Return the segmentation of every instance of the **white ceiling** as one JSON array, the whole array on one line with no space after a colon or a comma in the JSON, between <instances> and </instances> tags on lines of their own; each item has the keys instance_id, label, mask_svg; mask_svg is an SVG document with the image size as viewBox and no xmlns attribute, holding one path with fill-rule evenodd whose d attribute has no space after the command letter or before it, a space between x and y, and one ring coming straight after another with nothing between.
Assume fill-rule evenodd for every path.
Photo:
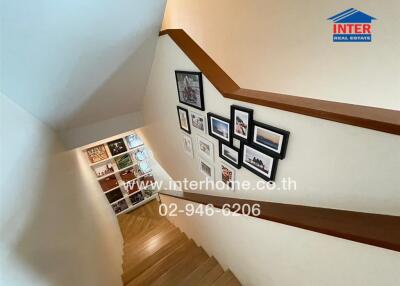
<instances>
[{"instance_id":1,"label":"white ceiling","mask_svg":"<svg viewBox=\"0 0 400 286\"><path fill-rule=\"evenodd\" d=\"M124 114L140 110L143 96L165 7L165 0L38 0L34 1L12 0L1 0L0 12L1 16L0 41L1 45L0 70L0 91L6 95L44 122L56 130L64 130L90 124Z\"/></svg>"}]
</instances>

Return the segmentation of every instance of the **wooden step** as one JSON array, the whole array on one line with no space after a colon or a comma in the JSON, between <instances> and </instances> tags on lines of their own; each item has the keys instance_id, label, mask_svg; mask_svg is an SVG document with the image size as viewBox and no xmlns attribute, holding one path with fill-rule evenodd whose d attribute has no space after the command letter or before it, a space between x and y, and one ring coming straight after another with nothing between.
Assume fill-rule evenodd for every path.
<instances>
[{"instance_id":1,"label":"wooden step","mask_svg":"<svg viewBox=\"0 0 400 286\"><path fill-rule=\"evenodd\" d=\"M128 242L124 244L124 249L129 250L130 248L134 248L144 243L148 240L156 236L160 236L164 235L172 230L177 229L176 227L171 224L169 225L165 225L157 227L148 232L148 233L140 235L136 237L131 237Z\"/></svg>"},{"instance_id":2,"label":"wooden step","mask_svg":"<svg viewBox=\"0 0 400 286\"><path fill-rule=\"evenodd\" d=\"M239 282L230 270L226 270L224 274L219 277L212 285L213 286L239 286L241 285Z\"/></svg>"},{"instance_id":3,"label":"wooden step","mask_svg":"<svg viewBox=\"0 0 400 286\"><path fill-rule=\"evenodd\" d=\"M199 281L200 282L194 285L205 286L211 286L219 277L223 275L224 272L222 268L219 264L217 264Z\"/></svg>"},{"instance_id":4,"label":"wooden step","mask_svg":"<svg viewBox=\"0 0 400 286\"><path fill-rule=\"evenodd\" d=\"M132 269L137 269L132 272L137 272L138 265L142 265L147 260L153 261L154 263L165 256L167 254L175 249L183 243L188 240L186 236L180 232L172 233L171 236L167 237L163 241L156 245L151 245L146 249L140 252L135 253L135 255L129 256L125 256L123 262L123 266L124 272L130 272Z\"/></svg>"},{"instance_id":5,"label":"wooden step","mask_svg":"<svg viewBox=\"0 0 400 286\"><path fill-rule=\"evenodd\" d=\"M139 285L148 286L171 268L177 263L183 259L186 255L198 247L195 244L192 240L187 240L183 245L176 248L173 252L159 260L159 261L145 271L141 273L138 277L130 281L126 279L123 279L124 283L129 286Z\"/></svg>"},{"instance_id":6,"label":"wooden step","mask_svg":"<svg viewBox=\"0 0 400 286\"><path fill-rule=\"evenodd\" d=\"M204 277L212 268L218 264L214 257L210 257L200 265L191 273L179 284L177 285L183 286L190 285L194 285Z\"/></svg>"},{"instance_id":7,"label":"wooden step","mask_svg":"<svg viewBox=\"0 0 400 286\"><path fill-rule=\"evenodd\" d=\"M127 229L124 233L124 239L126 243L128 243L136 239L136 238L141 237L152 231L157 228L161 228L165 226L171 226L171 223L167 221L158 222L152 219L146 218L136 218L132 224L127 225Z\"/></svg>"},{"instance_id":8,"label":"wooden step","mask_svg":"<svg viewBox=\"0 0 400 286\"><path fill-rule=\"evenodd\" d=\"M208 256L202 248L197 248L183 259L161 276L157 280L150 285L154 286L176 286L182 281L193 271L200 265L207 260Z\"/></svg>"}]
</instances>

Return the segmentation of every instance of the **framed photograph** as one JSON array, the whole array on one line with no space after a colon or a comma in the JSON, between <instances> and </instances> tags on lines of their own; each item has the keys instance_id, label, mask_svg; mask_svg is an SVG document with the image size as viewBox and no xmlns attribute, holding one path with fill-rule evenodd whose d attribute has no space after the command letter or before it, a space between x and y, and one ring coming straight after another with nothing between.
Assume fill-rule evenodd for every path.
<instances>
[{"instance_id":1,"label":"framed photograph","mask_svg":"<svg viewBox=\"0 0 400 286\"><path fill-rule=\"evenodd\" d=\"M241 166L241 154L240 149L235 147L231 145L228 145L222 142L220 142L219 147L219 156L226 161L235 167L239 169Z\"/></svg>"},{"instance_id":2,"label":"framed photograph","mask_svg":"<svg viewBox=\"0 0 400 286\"><path fill-rule=\"evenodd\" d=\"M189 134L191 133L190 127L189 120L188 110L179 106L177 106L178 115L180 127L181 129Z\"/></svg>"},{"instance_id":3,"label":"framed photograph","mask_svg":"<svg viewBox=\"0 0 400 286\"><path fill-rule=\"evenodd\" d=\"M208 129L209 135L221 141L223 141L229 144L232 140L231 135L231 125L229 120L221 116L211 113L207 113L208 127Z\"/></svg>"},{"instance_id":4,"label":"framed photograph","mask_svg":"<svg viewBox=\"0 0 400 286\"><path fill-rule=\"evenodd\" d=\"M251 138L252 125L253 121L253 111L254 110L235 105L231 105L231 116L232 134L233 138L235 138L241 141L248 142L250 142Z\"/></svg>"},{"instance_id":5,"label":"framed photograph","mask_svg":"<svg viewBox=\"0 0 400 286\"><path fill-rule=\"evenodd\" d=\"M133 168L129 168L124 170L119 173L120 177L124 183L128 182L136 178L135 174L134 173Z\"/></svg>"},{"instance_id":6,"label":"framed photograph","mask_svg":"<svg viewBox=\"0 0 400 286\"><path fill-rule=\"evenodd\" d=\"M285 156L290 132L285 130L280 129L263 123L258 122L254 122L253 133L253 143L258 147L273 153L280 159L284 159Z\"/></svg>"},{"instance_id":7,"label":"framed photograph","mask_svg":"<svg viewBox=\"0 0 400 286\"><path fill-rule=\"evenodd\" d=\"M207 177L212 181L214 180L214 167L206 161L201 158L199 158L199 168L201 173Z\"/></svg>"},{"instance_id":8,"label":"framed photograph","mask_svg":"<svg viewBox=\"0 0 400 286\"><path fill-rule=\"evenodd\" d=\"M89 160L91 164L107 159L108 157L108 155L105 147L102 143L102 145L100 145L90 148L87 149L86 152Z\"/></svg>"},{"instance_id":9,"label":"framed photograph","mask_svg":"<svg viewBox=\"0 0 400 286\"><path fill-rule=\"evenodd\" d=\"M109 148L110 152L112 155L113 156L120 154L127 151L127 149L124 142L122 138L115 140L107 143Z\"/></svg>"},{"instance_id":10,"label":"framed photograph","mask_svg":"<svg viewBox=\"0 0 400 286\"><path fill-rule=\"evenodd\" d=\"M114 158L115 163L116 163L119 170L123 169L133 164L132 160L129 154L125 154Z\"/></svg>"},{"instance_id":11,"label":"framed photograph","mask_svg":"<svg viewBox=\"0 0 400 286\"><path fill-rule=\"evenodd\" d=\"M129 149L132 149L140 146L143 145L143 142L139 136L135 134L132 134L127 136L126 135L125 139L128 145Z\"/></svg>"},{"instance_id":12,"label":"framed photograph","mask_svg":"<svg viewBox=\"0 0 400 286\"><path fill-rule=\"evenodd\" d=\"M176 80L178 92L179 102L190 106L203 111L205 110L204 103L204 99L202 81L202 73L200 72L178 71L175 71Z\"/></svg>"},{"instance_id":13,"label":"framed photograph","mask_svg":"<svg viewBox=\"0 0 400 286\"><path fill-rule=\"evenodd\" d=\"M197 147L199 154L209 161L212 162L214 161L214 146L212 142L200 136L197 136Z\"/></svg>"},{"instance_id":14,"label":"framed photograph","mask_svg":"<svg viewBox=\"0 0 400 286\"><path fill-rule=\"evenodd\" d=\"M130 196L129 197L130 200L132 205L134 205L140 202L141 201L145 200L144 199L142 192L138 192Z\"/></svg>"},{"instance_id":15,"label":"framed photograph","mask_svg":"<svg viewBox=\"0 0 400 286\"><path fill-rule=\"evenodd\" d=\"M114 172L114 169L111 163L109 161L108 163L100 164L101 165L96 165L93 169L95 173L98 178L110 174Z\"/></svg>"},{"instance_id":16,"label":"framed photograph","mask_svg":"<svg viewBox=\"0 0 400 286\"><path fill-rule=\"evenodd\" d=\"M115 213L116 214L117 214L127 209L128 207L128 205L125 199L118 201L115 203L114 203L111 205Z\"/></svg>"},{"instance_id":17,"label":"framed photograph","mask_svg":"<svg viewBox=\"0 0 400 286\"><path fill-rule=\"evenodd\" d=\"M193 158L193 149L192 138L189 136L185 134L182 134L183 138L182 143L183 141L183 148L185 153L191 158Z\"/></svg>"},{"instance_id":18,"label":"framed photograph","mask_svg":"<svg viewBox=\"0 0 400 286\"><path fill-rule=\"evenodd\" d=\"M120 189L119 188L114 190L113 190L107 193L106 192L106 196L109 202L112 203L122 198L123 198L123 196Z\"/></svg>"},{"instance_id":19,"label":"framed photograph","mask_svg":"<svg viewBox=\"0 0 400 286\"><path fill-rule=\"evenodd\" d=\"M197 112L190 111L190 121L192 128L194 128L204 133L207 133L206 128L207 125L206 118L204 115L196 113Z\"/></svg>"},{"instance_id":20,"label":"framed photograph","mask_svg":"<svg viewBox=\"0 0 400 286\"><path fill-rule=\"evenodd\" d=\"M220 166L221 181L225 183L228 189L233 190L234 190L235 172L234 168L231 167L226 164L221 163Z\"/></svg>"},{"instance_id":21,"label":"framed photograph","mask_svg":"<svg viewBox=\"0 0 400 286\"><path fill-rule=\"evenodd\" d=\"M146 159L148 157L147 154L146 150L144 148L140 148L140 149L133 151L132 156L132 157L134 160L135 161L142 161Z\"/></svg>"},{"instance_id":22,"label":"framed photograph","mask_svg":"<svg viewBox=\"0 0 400 286\"><path fill-rule=\"evenodd\" d=\"M267 181L274 180L277 168L278 159L266 154L252 146L247 145L243 143L242 150L243 154L242 155L242 165L249 170L260 177Z\"/></svg>"},{"instance_id":23,"label":"framed photograph","mask_svg":"<svg viewBox=\"0 0 400 286\"><path fill-rule=\"evenodd\" d=\"M139 168L141 173L144 174L150 172L151 170L149 163L145 160L140 162L139 163Z\"/></svg>"},{"instance_id":24,"label":"framed photograph","mask_svg":"<svg viewBox=\"0 0 400 286\"><path fill-rule=\"evenodd\" d=\"M104 193L118 186L118 181L115 175L111 175L103 179L99 180L99 183Z\"/></svg>"}]
</instances>

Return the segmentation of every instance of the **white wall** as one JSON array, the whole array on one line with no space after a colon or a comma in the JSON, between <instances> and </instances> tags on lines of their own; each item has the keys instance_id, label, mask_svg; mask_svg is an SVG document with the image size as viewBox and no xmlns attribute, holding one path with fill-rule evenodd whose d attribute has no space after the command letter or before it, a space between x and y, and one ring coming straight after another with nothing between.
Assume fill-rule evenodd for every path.
<instances>
[{"instance_id":1,"label":"white wall","mask_svg":"<svg viewBox=\"0 0 400 286\"><path fill-rule=\"evenodd\" d=\"M217 213L211 217L195 215L188 217L178 213L177 217L168 218L205 249L209 255L214 255L224 268L230 268L243 285L250 286L349 286L397 286L400 279L400 256L397 252L333 237L281 224L240 215L235 217L227 216ZM162 202L167 204L176 203L179 210L185 210L186 201L161 195ZM195 208L199 205L194 203Z\"/></svg>"},{"instance_id":2,"label":"white wall","mask_svg":"<svg viewBox=\"0 0 400 286\"><path fill-rule=\"evenodd\" d=\"M143 126L143 119L142 112L138 111L120 115L107 120L101 121L91 124L79 127L61 131L59 133L60 138L66 148L70 149L80 147L103 139L108 138L117 134L123 133L136 128Z\"/></svg>"},{"instance_id":3,"label":"white wall","mask_svg":"<svg viewBox=\"0 0 400 286\"><path fill-rule=\"evenodd\" d=\"M285 0L276 1L272 0L193 0L189 1L175 0L168 0L162 28L182 28L243 88L261 90L314 98L394 109L400 110L400 54L400 39L398 32L400 25L400 1L396 0L377 1L373 0L339 0L322 1L316 0L299 1ZM332 43L332 24L327 18L350 8L356 8L378 19L372 23L372 43Z\"/></svg>"},{"instance_id":4,"label":"white wall","mask_svg":"<svg viewBox=\"0 0 400 286\"><path fill-rule=\"evenodd\" d=\"M203 78L206 112L213 112L229 118L230 104L237 104L254 109L254 116L256 120L291 131L286 158L279 161L276 179L277 184L284 178L289 177L297 182L297 190L289 191L276 190L272 191L262 190L237 191L233 192L223 191L209 191L210 194L314 206L396 215L400 215L400 195L398 191L400 184L398 173L400 167L399 136L310 117L223 98L204 76ZM198 70L193 64L168 36L162 36L159 40L147 89L144 105L145 128L143 128L143 136L152 150L156 159L171 176L174 180L191 179L204 179L198 170L197 160L190 159L182 150L182 133L179 128L176 106L179 105L175 79L174 70ZM243 168L236 172L236 180L248 180L254 185L260 178ZM210 136L204 135L214 143L215 156L215 167L219 161L217 141ZM196 136L192 134L194 144ZM184 106L190 110L195 110L190 107Z\"/></svg>"},{"instance_id":5,"label":"white wall","mask_svg":"<svg viewBox=\"0 0 400 286\"><path fill-rule=\"evenodd\" d=\"M64 151L54 132L30 114L3 95L0 95L1 117L1 157L3 164L1 169L0 240L1 285L105 285L122 285L120 276L121 272L122 237L112 210L83 158L78 150Z\"/></svg>"}]
</instances>

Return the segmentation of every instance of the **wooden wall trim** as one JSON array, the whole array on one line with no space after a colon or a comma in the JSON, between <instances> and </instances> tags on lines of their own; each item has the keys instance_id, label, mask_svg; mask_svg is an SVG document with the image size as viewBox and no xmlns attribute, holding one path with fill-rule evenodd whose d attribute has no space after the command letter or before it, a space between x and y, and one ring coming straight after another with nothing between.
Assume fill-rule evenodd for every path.
<instances>
[{"instance_id":1,"label":"wooden wall trim","mask_svg":"<svg viewBox=\"0 0 400 286\"><path fill-rule=\"evenodd\" d=\"M225 203L231 206L235 203L242 204L260 204L261 213L257 218L275 222L316 232L361 243L367 244L400 252L400 216L395 216L367 213L324 208L258 201L206 195L202 194L185 192L171 191L160 191L160 195L168 196L205 205L210 204L217 208L221 209Z\"/></svg>"},{"instance_id":2,"label":"wooden wall trim","mask_svg":"<svg viewBox=\"0 0 400 286\"><path fill-rule=\"evenodd\" d=\"M169 35L172 39L191 60L224 97L287 111L342 123L384 132L400 135L400 111L380 108L322 100L255 90L240 88L194 40L182 29L168 29L160 32L159 35Z\"/></svg>"}]
</instances>

